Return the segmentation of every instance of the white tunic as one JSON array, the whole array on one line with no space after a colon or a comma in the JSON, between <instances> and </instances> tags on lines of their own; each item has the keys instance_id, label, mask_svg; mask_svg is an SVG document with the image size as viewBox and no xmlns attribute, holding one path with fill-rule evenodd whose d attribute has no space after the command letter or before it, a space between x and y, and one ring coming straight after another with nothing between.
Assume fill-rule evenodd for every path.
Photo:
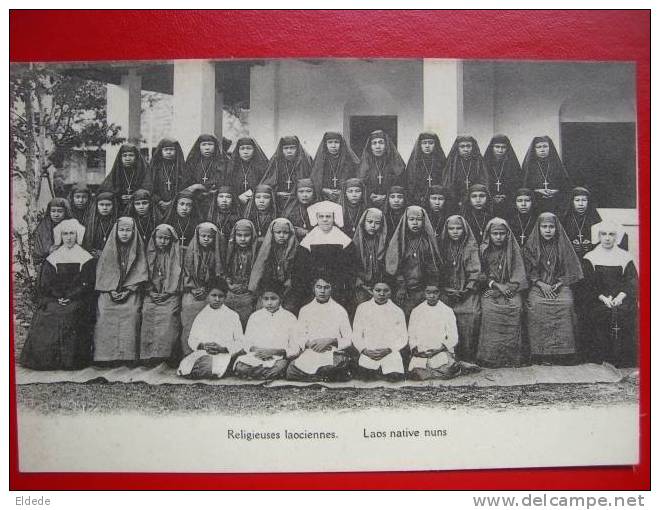
<instances>
[{"instance_id":1,"label":"white tunic","mask_svg":"<svg viewBox=\"0 0 660 510\"><path fill-rule=\"evenodd\" d=\"M231 357L243 347L243 331L239 316L236 312L223 305L218 309L213 309L208 305L199 312L194 320L187 343L193 352L184 358L180 363L177 373L183 376L190 374L197 359L209 354L204 350L198 348L199 344L214 342L227 349L228 353L210 355L212 359L212 373L220 378L224 375L229 367Z\"/></svg>"},{"instance_id":2,"label":"white tunic","mask_svg":"<svg viewBox=\"0 0 660 510\"><path fill-rule=\"evenodd\" d=\"M292 362L296 367L304 372L312 375L316 373L320 367L332 365L334 360L332 355L335 351L345 349L351 345L352 330L346 310L335 301L331 299L326 303L320 303L316 299L302 307L299 313L296 340L297 349L302 353ZM319 353L305 347L306 342L322 338L337 338L337 347L332 346L329 350Z\"/></svg>"},{"instance_id":3,"label":"white tunic","mask_svg":"<svg viewBox=\"0 0 660 510\"><path fill-rule=\"evenodd\" d=\"M404 372L402 359L399 351L406 346L408 339L404 311L389 300L385 304L379 305L375 303L374 298L359 305L356 312L353 328L353 344L361 354L358 363L362 367L373 370L381 368L383 374L396 372L400 373ZM365 349L370 350L383 348L390 348L392 352L380 360L374 360L361 353Z\"/></svg>"},{"instance_id":4,"label":"white tunic","mask_svg":"<svg viewBox=\"0 0 660 510\"><path fill-rule=\"evenodd\" d=\"M435 306L431 306L425 301L419 305L412 311L409 324L409 343L411 350L416 347L418 351L423 351L440 348L444 345L449 353L453 353L458 341L458 333L455 315L452 309L440 301ZM451 362L453 358L445 352L441 352L430 358L412 357L409 366L409 370L416 368L438 368Z\"/></svg>"},{"instance_id":5,"label":"white tunic","mask_svg":"<svg viewBox=\"0 0 660 510\"><path fill-rule=\"evenodd\" d=\"M276 312L272 313L263 308L252 313L247 324L244 340L244 349L246 354L239 357L236 361L252 366L273 367L278 360L284 359L282 355L274 356L267 360L262 360L249 351L253 347L264 349L281 349L286 350L288 356L293 356L299 351L295 338L297 323L296 317L290 312L280 307Z\"/></svg>"}]
</instances>

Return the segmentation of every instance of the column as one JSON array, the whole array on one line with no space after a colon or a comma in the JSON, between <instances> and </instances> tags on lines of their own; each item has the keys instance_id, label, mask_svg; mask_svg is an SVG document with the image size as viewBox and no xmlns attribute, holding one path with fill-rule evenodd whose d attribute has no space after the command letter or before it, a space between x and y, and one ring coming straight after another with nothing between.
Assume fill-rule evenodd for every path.
<instances>
[{"instance_id":1,"label":"column","mask_svg":"<svg viewBox=\"0 0 660 510\"><path fill-rule=\"evenodd\" d=\"M174 61L173 88L173 106L174 112L173 135L180 143L183 151L186 155L199 135L203 133L215 134L220 140L222 136L221 127L221 121L216 125L216 107L221 117L222 111L221 105L216 105L215 64L209 61Z\"/></svg>"},{"instance_id":2,"label":"column","mask_svg":"<svg viewBox=\"0 0 660 510\"><path fill-rule=\"evenodd\" d=\"M116 124L121 127L120 136L127 138L128 142L139 144L141 137L140 125L141 121L141 102L142 78L135 69L130 69L127 74L122 76L120 85L106 84L107 119L109 124ZM109 145L105 146L106 154L106 176L110 171L119 150L119 145Z\"/></svg>"},{"instance_id":3,"label":"column","mask_svg":"<svg viewBox=\"0 0 660 510\"><path fill-rule=\"evenodd\" d=\"M264 65L252 66L250 73L250 98L249 131L251 137L255 138L269 157L274 153L279 137L279 69L280 65L279 61L270 61Z\"/></svg>"},{"instance_id":4,"label":"column","mask_svg":"<svg viewBox=\"0 0 660 510\"><path fill-rule=\"evenodd\" d=\"M423 59L423 91L424 129L437 133L444 147L450 147L457 135L463 131L463 74L462 61L458 60L432 59Z\"/></svg>"}]
</instances>

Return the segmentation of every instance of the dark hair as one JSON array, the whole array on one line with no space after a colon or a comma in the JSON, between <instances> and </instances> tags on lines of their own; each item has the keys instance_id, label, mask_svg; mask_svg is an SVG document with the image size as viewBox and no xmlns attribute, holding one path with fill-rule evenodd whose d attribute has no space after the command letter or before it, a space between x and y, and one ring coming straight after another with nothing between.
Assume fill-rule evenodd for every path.
<instances>
[{"instance_id":1,"label":"dark hair","mask_svg":"<svg viewBox=\"0 0 660 510\"><path fill-rule=\"evenodd\" d=\"M261 283L259 287L259 294L262 295L267 292L272 292L276 294L280 297L282 297L284 293L284 287L282 283L277 280L271 278L269 279L264 279Z\"/></svg>"},{"instance_id":2,"label":"dark hair","mask_svg":"<svg viewBox=\"0 0 660 510\"><path fill-rule=\"evenodd\" d=\"M219 277L213 277L208 283L207 287L208 287L209 291L213 289L217 289L222 291L226 295L229 290L228 286L226 282L223 278Z\"/></svg>"}]
</instances>

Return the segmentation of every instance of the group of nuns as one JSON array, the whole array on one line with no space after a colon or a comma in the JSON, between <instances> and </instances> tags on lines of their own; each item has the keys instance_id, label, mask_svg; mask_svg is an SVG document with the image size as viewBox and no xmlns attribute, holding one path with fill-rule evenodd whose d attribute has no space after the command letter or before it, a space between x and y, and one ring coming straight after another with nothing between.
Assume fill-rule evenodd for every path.
<instances>
[{"instance_id":1,"label":"group of nuns","mask_svg":"<svg viewBox=\"0 0 660 510\"><path fill-rule=\"evenodd\" d=\"M211 282L226 282L226 306L237 313L244 328L251 314L262 307L260 290L276 282L282 287L282 307L295 315L314 298L313 285L319 275L332 284L332 297L353 320L357 306L372 299L375 283L387 280L393 303L403 310L407 322L413 309L424 301L425 286L430 283L441 288L441 301L453 310L458 331L457 359L487 367L594 362L633 367L637 362L637 273L621 226L601 220L587 184L575 188L549 136L534 137L521 166L507 135L494 135L483 155L473 136L458 136L447 156L436 133L420 133L406 165L389 135L380 129L371 133L359 158L339 132L325 132L313 159L296 136L283 137L269 159L254 138L238 138L229 154L214 135L200 135L186 158L177 140L162 139L148 164L136 145L122 144L111 170L95 192L82 183L71 186L67 198L53 198L34 234L34 262L40 266L39 302L19 361L26 367L40 370L77 369L93 364L178 363L186 353L191 324L206 305ZM332 213L332 233L319 231L323 213Z\"/></svg>"}]
</instances>

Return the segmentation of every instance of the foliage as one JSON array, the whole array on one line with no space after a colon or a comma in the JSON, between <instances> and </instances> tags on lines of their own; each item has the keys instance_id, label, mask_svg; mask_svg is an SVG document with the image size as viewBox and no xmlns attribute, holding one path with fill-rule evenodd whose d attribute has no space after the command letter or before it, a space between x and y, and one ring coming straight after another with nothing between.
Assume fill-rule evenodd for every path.
<instances>
[{"instance_id":1,"label":"foliage","mask_svg":"<svg viewBox=\"0 0 660 510\"><path fill-rule=\"evenodd\" d=\"M118 144L124 140L119 136L120 127L107 121L105 88L103 83L84 79L67 74L59 67L33 64L12 65L10 72L10 139L11 177L23 181L25 188L25 221L27 229L27 238L15 243L15 260L18 271L25 263L27 274L35 274L31 258L32 235L38 222L37 204L41 191L42 176L48 176L50 167L61 167L66 158L77 148L90 148L99 149L106 144Z\"/></svg>"}]
</instances>

